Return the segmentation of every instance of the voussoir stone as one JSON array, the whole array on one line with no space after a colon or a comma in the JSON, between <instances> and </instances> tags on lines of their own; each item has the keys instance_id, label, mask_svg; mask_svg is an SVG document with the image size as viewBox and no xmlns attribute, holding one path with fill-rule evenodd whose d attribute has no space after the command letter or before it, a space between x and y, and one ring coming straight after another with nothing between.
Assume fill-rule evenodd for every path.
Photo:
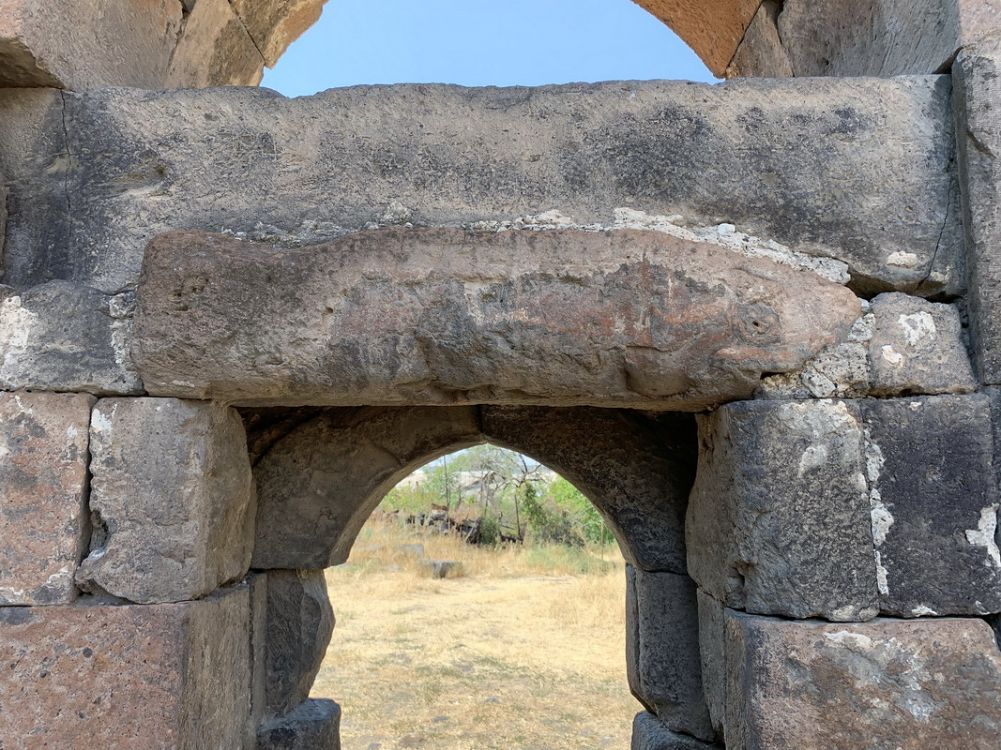
<instances>
[{"instance_id":1,"label":"voussoir stone","mask_svg":"<svg viewBox=\"0 0 1001 750\"><path fill-rule=\"evenodd\" d=\"M874 324L872 337L868 344L871 369L870 394L878 396L925 394L968 393L977 389L967 351L962 339L962 326L957 309L953 305L938 304L900 293L879 294L871 303Z\"/></svg>"},{"instance_id":2,"label":"voussoir stone","mask_svg":"<svg viewBox=\"0 0 1001 750\"><path fill-rule=\"evenodd\" d=\"M867 434L866 454L881 610L887 614L909 617L927 615L982 615L1001 611L1001 553L997 541L998 511L1001 504L995 474L990 398L982 394L860 401Z\"/></svg>"},{"instance_id":3,"label":"voussoir stone","mask_svg":"<svg viewBox=\"0 0 1001 750\"><path fill-rule=\"evenodd\" d=\"M699 419L702 448L696 482L691 496L686 527L689 573L706 592L729 606L752 612L801 618L818 617L841 621L866 620L878 613L877 587L864 459L863 424L855 402L821 401L757 401L729 404Z\"/></svg>"},{"instance_id":4,"label":"voussoir stone","mask_svg":"<svg viewBox=\"0 0 1001 750\"><path fill-rule=\"evenodd\" d=\"M627 565L627 672L632 694L668 728L711 741L714 735L705 701L702 682L699 639L699 618L695 584L688 576L669 573L639 571Z\"/></svg>"},{"instance_id":5,"label":"voussoir stone","mask_svg":"<svg viewBox=\"0 0 1001 750\"><path fill-rule=\"evenodd\" d=\"M634 718L632 729L631 750L709 750L717 746L706 743L689 736L673 732L654 715L648 712L641 712Z\"/></svg>"},{"instance_id":6,"label":"voussoir stone","mask_svg":"<svg viewBox=\"0 0 1001 750\"><path fill-rule=\"evenodd\" d=\"M825 346L846 336L861 310L852 292L815 274L762 258L746 257L721 247L643 231L586 232L578 230L478 232L456 229L385 229L356 233L324 246L287 249L192 231L156 237L148 249L139 288L134 355L147 390L155 395L221 400L242 405L325 404L342 406L479 403L610 406L693 410L754 393L762 373L794 370Z\"/></svg>"},{"instance_id":7,"label":"voussoir stone","mask_svg":"<svg viewBox=\"0 0 1001 750\"><path fill-rule=\"evenodd\" d=\"M257 734L257 750L340 750L340 725L341 709L334 701L322 699L311 699L305 701L285 716L269 720L261 726Z\"/></svg>"},{"instance_id":8,"label":"voussoir stone","mask_svg":"<svg viewBox=\"0 0 1001 750\"><path fill-rule=\"evenodd\" d=\"M71 602L78 595L73 577L87 545L87 500L89 424L94 397L78 394L24 393L1 393L0 398L0 539L0 605L51 605Z\"/></svg>"},{"instance_id":9,"label":"voussoir stone","mask_svg":"<svg viewBox=\"0 0 1001 750\"><path fill-rule=\"evenodd\" d=\"M140 604L177 601L202 597L225 582L242 578L251 561L256 503L243 423L235 410L211 403L149 398L99 400L91 418L91 479L90 506L94 528L90 552L76 573L81 588L105 592Z\"/></svg>"},{"instance_id":10,"label":"voussoir stone","mask_svg":"<svg viewBox=\"0 0 1001 750\"><path fill-rule=\"evenodd\" d=\"M238 587L197 602L143 606L84 605L82 599L72 606L29 608L0 608L0 706L0 733L6 750L91 747L121 750L195 750L244 748L249 708L249 612L246 587Z\"/></svg>"},{"instance_id":11,"label":"voussoir stone","mask_svg":"<svg viewBox=\"0 0 1001 750\"><path fill-rule=\"evenodd\" d=\"M1001 654L990 626L981 619L892 620L880 619L864 624L830 624L762 618L726 611L727 704L726 747L777 750L826 750L830 748L869 748L873 750L927 750L931 748L962 748L966 750L995 750L1001 730Z\"/></svg>"},{"instance_id":12,"label":"voussoir stone","mask_svg":"<svg viewBox=\"0 0 1001 750\"><path fill-rule=\"evenodd\" d=\"M265 681L266 715L282 717L307 698L324 656L334 628L334 614L328 597L323 571L276 570L267 572L267 615L265 649Z\"/></svg>"}]
</instances>

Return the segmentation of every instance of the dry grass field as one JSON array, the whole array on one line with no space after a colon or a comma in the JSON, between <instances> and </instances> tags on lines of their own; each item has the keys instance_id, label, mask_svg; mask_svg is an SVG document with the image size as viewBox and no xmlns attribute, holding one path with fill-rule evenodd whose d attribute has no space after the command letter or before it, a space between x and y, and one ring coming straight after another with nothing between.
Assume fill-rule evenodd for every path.
<instances>
[{"instance_id":1,"label":"dry grass field","mask_svg":"<svg viewBox=\"0 0 1001 750\"><path fill-rule=\"evenodd\" d=\"M487 548L472 547L455 538L424 534L374 519L365 527L348 564L328 571L327 582L337 619L334 635L313 694L337 700L343 707L343 750L395 750L399 748L428 748L434 750L587 750L628 748L630 722L639 707L627 690L624 657L624 578L622 558L612 549L601 555L556 546ZM423 559L460 560L464 575L443 580L428 577Z\"/></svg>"}]
</instances>

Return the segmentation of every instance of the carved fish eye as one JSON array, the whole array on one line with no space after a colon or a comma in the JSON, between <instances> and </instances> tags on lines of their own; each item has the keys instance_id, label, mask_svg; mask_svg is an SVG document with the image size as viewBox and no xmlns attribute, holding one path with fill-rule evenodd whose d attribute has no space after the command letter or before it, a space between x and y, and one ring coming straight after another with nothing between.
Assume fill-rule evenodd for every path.
<instances>
[{"instance_id":1,"label":"carved fish eye","mask_svg":"<svg viewBox=\"0 0 1001 750\"><path fill-rule=\"evenodd\" d=\"M779 325L779 315L770 307L763 304L749 304L741 307L739 311L736 326L742 337L746 340L759 342L763 339L774 339Z\"/></svg>"}]
</instances>

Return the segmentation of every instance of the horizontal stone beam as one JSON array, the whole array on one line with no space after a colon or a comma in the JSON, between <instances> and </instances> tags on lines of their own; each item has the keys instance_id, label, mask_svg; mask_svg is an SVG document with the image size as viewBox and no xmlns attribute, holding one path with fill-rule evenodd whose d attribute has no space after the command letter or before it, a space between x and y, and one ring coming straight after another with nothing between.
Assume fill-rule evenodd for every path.
<instances>
[{"instance_id":1,"label":"horizontal stone beam","mask_svg":"<svg viewBox=\"0 0 1001 750\"><path fill-rule=\"evenodd\" d=\"M204 229L295 245L319 243L374 224L459 225L478 223L558 221L609 227L624 223L713 227L725 222L768 243L847 262L856 290L955 294L962 286L957 260L961 241L953 164L955 154L949 77L885 79L759 80L716 85L658 82L499 89L417 86L349 88L291 100L265 90L163 91L98 90L80 93L0 91L0 169L9 181L11 214L5 258L5 282L20 289L54 279L72 280L110 293L135 284L145 246L153 236L174 229Z\"/></svg>"},{"instance_id":2,"label":"horizontal stone beam","mask_svg":"<svg viewBox=\"0 0 1001 750\"><path fill-rule=\"evenodd\" d=\"M844 338L862 311L852 292L813 273L709 244L689 242L654 232L511 231L478 233L455 229L390 229L362 232L319 247L287 249L203 233L173 233L151 242L138 291L134 355L145 386L151 394L218 400L241 405L448 405L467 403L613 406L697 411L711 405L752 395L763 373L794 371L825 346Z\"/></svg>"}]
</instances>

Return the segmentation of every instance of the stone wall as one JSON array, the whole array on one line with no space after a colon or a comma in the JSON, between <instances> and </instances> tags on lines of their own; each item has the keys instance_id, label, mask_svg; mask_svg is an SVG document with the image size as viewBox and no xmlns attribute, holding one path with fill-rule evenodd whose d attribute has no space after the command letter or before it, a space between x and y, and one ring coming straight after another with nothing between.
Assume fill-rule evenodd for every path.
<instances>
[{"instance_id":1,"label":"stone wall","mask_svg":"<svg viewBox=\"0 0 1001 750\"><path fill-rule=\"evenodd\" d=\"M255 90L172 91L159 88L253 82L320 13L317 0L129 0L100 6L75 0L0 0L0 86L0 165L0 529L0 745L10 747L221 748L338 748L339 706L307 697L335 623L320 571L345 559L360 527L388 487L426 459L485 440L527 453L559 470L584 491L611 525L627 559L627 685L644 709L634 721L634 749L757 748L996 749L1001 726L1001 551L998 542L1001 381L998 165L1001 101L996 0L643 2L690 41L718 73L828 79L735 81L722 86L634 83L503 90L426 86L351 89L293 101Z\"/></svg>"}]
</instances>

